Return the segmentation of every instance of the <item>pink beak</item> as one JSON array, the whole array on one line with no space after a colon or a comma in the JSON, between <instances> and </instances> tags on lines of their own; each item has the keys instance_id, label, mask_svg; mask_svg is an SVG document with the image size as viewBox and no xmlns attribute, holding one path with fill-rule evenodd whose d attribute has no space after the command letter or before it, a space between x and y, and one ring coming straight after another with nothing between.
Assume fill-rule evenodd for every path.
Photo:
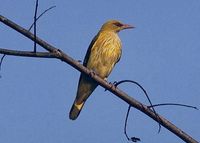
<instances>
[{"instance_id":1,"label":"pink beak","mask_svg":"<svg viewBox=\"0 0 200 143\"><path fill-rule=\"evenodd\" d=\"M132 26L127 24L123 24L122 28L125 29L131 29L136 27L134 26Z\"/></svg>"}]
</instances>

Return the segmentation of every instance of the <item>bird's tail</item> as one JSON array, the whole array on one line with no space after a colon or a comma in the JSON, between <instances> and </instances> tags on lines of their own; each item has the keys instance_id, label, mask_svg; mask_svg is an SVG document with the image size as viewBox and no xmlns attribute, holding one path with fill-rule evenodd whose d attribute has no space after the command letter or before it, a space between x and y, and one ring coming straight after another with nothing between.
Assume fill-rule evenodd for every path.
<instances>
[{"instance_id":1,"label":"bird's tail","mask_svg":"<svg viewBox=\"0 0 200 143\"><path fill-rule=\"evenodd\" d=\"M81 110L82 110L84 103L83 101L81 104L77 104L76 101L75 101L70 111L69 116L69 117L71 120L75 120L78 116L79 115Z\"/></svg>"},{"instance_id":2,"label":"bird's tail","mask_svg":"<svg viewBox=\"0 0 200 143\"><path fill-rule=\"evenodd\" d=\"M91 94L98 85L98 84L91 79L86 76L81 76L79 82L77 93L76 97L69 114L69 118L72 120L75 120L78 116L84 105L86 101Z\"/></svg>"}]
</instances>

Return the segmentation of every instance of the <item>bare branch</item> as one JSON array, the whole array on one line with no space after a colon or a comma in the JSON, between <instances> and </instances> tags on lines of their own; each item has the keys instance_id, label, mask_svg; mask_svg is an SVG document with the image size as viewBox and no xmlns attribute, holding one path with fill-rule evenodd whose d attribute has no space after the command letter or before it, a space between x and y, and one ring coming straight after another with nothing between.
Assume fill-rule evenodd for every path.
<instances>
[{"instance_id":1,"label":"bare branch","mask_svg":"<svg viewBox=\"0 0 200 143\"><path fill-rule=\"evenodd\" d=\"M22 51L12 50L4 49L0 48L0 54L9 55L17 56L30 57L46 58L57 58L57 54L56 53L44 52L35 52L37 53L30 51Z\"/></svg>"},{"instance_id":2,"label":"bare branch","mask_svg":"<svg viewBox=\"0 0 200 143\"><path fill-rule=\"evenodd\" d=\"M90 76L92 75L90 70L85 67L77 61L73 59L69 56L46 42L37 37L36 36L35 42L50 52L53 52L57 53L59 59L69 64L76 69L81 72L89 76L94 80L100 85L104 88L105 88L121 99L123 100L133 107L139 110L150 117L157 122L158 122L158 120L157 116L161 119L160 124L175 134L179 137L184 141L188 143L198 143L198 141L197 141L190 136L174 125L166 119L160 115L159 115L156 116L152 110L145 105L136 100L130 96L129 96L124 92L118 88L116 87L115 89L114 85L109 83L95 74L96 75ZM4 17L0 15L0 21L7 25L8 26L14 29L25 36L34 41L34 35L30 32L27 30L26 30L13 22Z\"/></svg>"}]
</instances>

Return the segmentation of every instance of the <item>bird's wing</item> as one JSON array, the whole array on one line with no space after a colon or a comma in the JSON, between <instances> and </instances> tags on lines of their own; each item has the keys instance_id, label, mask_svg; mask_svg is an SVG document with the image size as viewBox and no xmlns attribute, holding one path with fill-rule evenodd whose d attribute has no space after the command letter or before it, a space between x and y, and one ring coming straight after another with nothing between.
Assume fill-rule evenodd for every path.
<instances>
[{"instance_id":1,"label":"bird's wing","mask_svg":"<svg viewBox=\"0 0 200 143\"><path fill-rule=\"evenodd\" d=\"M120 51L121 51L119 56L118 59L115 64L119 62L121 58L122 52L121 48Z\"/></svg>"},{"instance_id":2,"label":"bird's wing","mask_svg":"<svg viewBox=\"0 0 200 143\"><path fill-rule=\"evenodd\" d=\"M91 42L87 50L84 60L83 64L86 68L91 52L91 50L98 37L98 35L96 35Z\"/></svg>"},{"instance_id":3,"label":"bird's wing","mask_svg":"<svg viewBox=\"0 0 200 143\"><path fill-rule=\"evenodd\" d=\"M87 99L88 97L97 86L97 84L87 76L81 73L79 80L78 89L76 98L76 102L80 104L81 103ZM84 60L83 64L86 68L91 54L91 50L96 41L98 37L98 35L96 35L91 42L87 50Z\"/></svg>"}]
</instances>

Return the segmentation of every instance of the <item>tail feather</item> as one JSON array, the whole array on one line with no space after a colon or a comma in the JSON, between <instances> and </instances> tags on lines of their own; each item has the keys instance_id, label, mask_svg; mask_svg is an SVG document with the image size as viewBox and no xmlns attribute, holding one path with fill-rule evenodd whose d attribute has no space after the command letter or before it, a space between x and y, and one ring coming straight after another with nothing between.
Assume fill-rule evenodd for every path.
<instances>
[{"instance_id":1,"label":"tail feather","mask_svg":"<svg viewBox=\"0 0 200 143\"><path fill-rule=\"evenodd\" d=\"M84 103L84 102L80 104L78 104L74 103L71 109L69 114L69 118L72 120L75 120L79 115L81 110L82 110Z\"/></svg>"},{"instance_id":2,"label":"tail feather","mask_svg":"<svg viewBox=\"0 0 200 143\"><path fill-rule=\"evenodd\" d=\"M88 98L98 85L97 83L90 78L89 78L86 76L81 75L78 86L78 88L75 100L73 105L72 106L71 111L70 109L69 117L71 120L75 120L79 115L83 107L85 102Z\"/></svg>"}]
</instances>

